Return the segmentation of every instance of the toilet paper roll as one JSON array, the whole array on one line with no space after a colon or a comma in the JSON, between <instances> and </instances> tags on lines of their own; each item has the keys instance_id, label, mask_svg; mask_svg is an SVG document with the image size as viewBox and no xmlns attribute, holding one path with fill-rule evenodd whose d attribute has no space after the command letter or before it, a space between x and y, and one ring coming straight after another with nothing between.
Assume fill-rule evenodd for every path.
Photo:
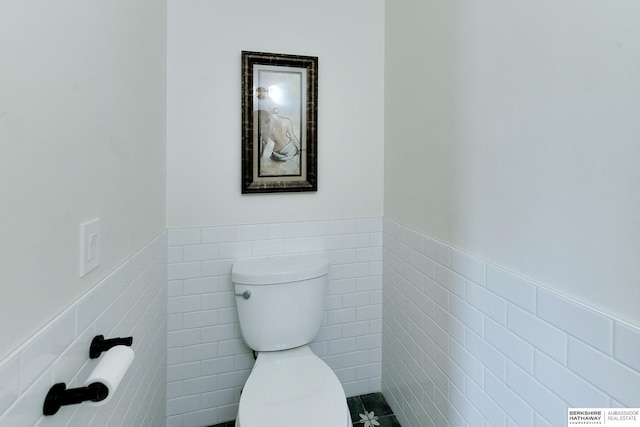
<instances>
[{"instance_id":1,"label":"toilet paper roll","mask_svg":"<svg viewBox=\"0 0 640 427\"><path fill-rule=\"evenodd\" d=\"M121 345L112 348L103 354L99 363L89 376L84 385L88 385L98 382L103 384L107 387L108 391L107 397L103 400L98 402L90 402L90 404L97 406L103 405L110 401L117 388L132 362L134 358L134 352L130 347Z\"/></svg>"}]
</instances>

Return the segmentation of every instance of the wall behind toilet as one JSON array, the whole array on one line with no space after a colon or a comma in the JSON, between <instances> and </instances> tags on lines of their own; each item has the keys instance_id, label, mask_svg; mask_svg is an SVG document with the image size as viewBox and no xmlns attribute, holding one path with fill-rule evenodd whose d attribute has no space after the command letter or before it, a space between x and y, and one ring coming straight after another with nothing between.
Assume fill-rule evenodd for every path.
<instances>
[{"instance_id":1,"label":"wall behind toilet","mask_svg":"<svg viewBox=\"0 0 640 427\"><path fill-rule=\"evenodd\" d=\"M221 2L201 0L181 1L170 0L168 6L168 73L167 224L169 228L211 225L262 223L276 221L382 216L383 142L384 9L382 0L316 3L282 0L266 3L253 0L244 2ZM240 119L240 63L242 50L319 56L318 143L318 193L247 196L240 195L241 124Z\"/></svg>"},{"instance_id":2,"label":"wall behind toilet","mask_svg":"<svg viewBox=\"0 0 640 427\"><path fill-rule=\"evenodd\" d=\"M332 311L314 348L336 370L352 395L380 389L381 235L383 168L384 1L378 0L303 2L292 0L228 2L168 0L167 227L169 231L169 284L168 423L172 426L197 426L234 419L240 389L253 360L240 340L229 275L233 258L319 250L330 255L334 264L329 302ZM317 56L319 60L318 135L318 193L246 195L240 194L241 150L240 66L242 50Z\"/></svg>"}]
</instances>

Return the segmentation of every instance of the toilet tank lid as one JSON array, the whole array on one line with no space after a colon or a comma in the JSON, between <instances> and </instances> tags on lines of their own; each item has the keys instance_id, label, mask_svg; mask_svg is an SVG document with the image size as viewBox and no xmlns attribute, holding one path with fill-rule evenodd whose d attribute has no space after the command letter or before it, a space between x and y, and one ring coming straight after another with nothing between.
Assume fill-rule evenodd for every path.
<instances>
[{"instance_id":1,"label":"toilet tank lid","mask_svg":"<svg viewBox=\"0 0 640 427\"><path fill-rule=\"evenodd\" d=\"M330 264L329 259L324 256L316 255L305 255L302 256L275 257L266 259L259 259L238 261L234 263L231 274L233 283L242 284L259 285L263 285L292 282L310 279L322 276L329 272Z\"/></svg>"}]
</instances>

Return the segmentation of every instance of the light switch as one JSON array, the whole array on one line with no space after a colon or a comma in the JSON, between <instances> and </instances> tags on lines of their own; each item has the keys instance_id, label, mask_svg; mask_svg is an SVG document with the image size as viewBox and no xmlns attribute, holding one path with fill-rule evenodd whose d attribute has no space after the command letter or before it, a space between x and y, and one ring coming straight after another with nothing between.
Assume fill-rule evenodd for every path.
<instances>
[{"instance_id":1,"label":"light switch","mask_svg":"<svg viewBox=\"0 0 640 427\"><path fill-rule=\"evenodd\" d=\"M99 266L100 262L100 218L93 219L95 220L80 224L80 264L79 275L82 277Z\"/></svg>"},{"instance_id":2,"label":"light switch","mask_svg":"<svg viewBox=\"0 0 640 427\"><path fill-rule=\"evenodd\" d=\"M92 233L89 237L88 246L88 250L87 261L91 262L95 260L97 256L98 248L98 243L99 233Z\"/></svg>"}]
</instances>

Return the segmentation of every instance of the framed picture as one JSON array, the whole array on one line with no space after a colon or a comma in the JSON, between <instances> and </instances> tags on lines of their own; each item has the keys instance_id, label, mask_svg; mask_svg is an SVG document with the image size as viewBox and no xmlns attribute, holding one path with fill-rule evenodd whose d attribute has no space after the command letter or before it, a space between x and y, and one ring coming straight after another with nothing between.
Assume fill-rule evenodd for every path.
<instances>
[{"instance_id":1,"label":"framed picture","mask_svg":"<svg viewBox=\"0 0 640 427\"><path fill-rule=\"evenodd\" d=\"M318 61L316 57L242 51L242 193L260 193L317 191L317 111Z\"/></svg>"}]
</instances>

